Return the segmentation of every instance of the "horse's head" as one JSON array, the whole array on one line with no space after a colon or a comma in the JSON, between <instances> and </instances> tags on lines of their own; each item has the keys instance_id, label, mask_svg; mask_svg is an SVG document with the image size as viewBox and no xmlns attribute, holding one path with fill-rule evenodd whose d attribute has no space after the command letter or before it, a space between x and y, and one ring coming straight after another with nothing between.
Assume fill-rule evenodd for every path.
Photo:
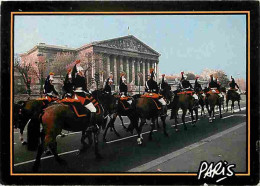
<instances>
[{"instance_id":1,"label":"horse's head","mask_svg":"<svg viewBox=\"0 0 260 186\"><path fill-rule=\"evenodd\" d=\"M221 92L226 93L226 88L225 87L221 87L220 90Z\"/></svg>"},{"instance_id":2,"label":"horse's head","mask_svg":"<svg viewBox=\"0 0 260 186\"><path fill-rule=\"evenodd\" d=\"M20 127L22 123L20 122L22 122L23 114L23 109L26 103L25 101L19 101L18 103L14 103L13 108L13 123L15 128L19 128Z\"/></svg>"},{"instance_id":3,"label":"horse's head","mask_svg":"<svg viewBox=\"0 0 260 186\"><path fill-rule=\"evenodd\" d=\"M117 108L118 103L118 99L114 96L101 90L96 90L92 92L93 98L94 96L96 100L97 99L104 108L107 109L108 112L111 113L115 112L115 111Z\"/></svg>"}]
</instances>

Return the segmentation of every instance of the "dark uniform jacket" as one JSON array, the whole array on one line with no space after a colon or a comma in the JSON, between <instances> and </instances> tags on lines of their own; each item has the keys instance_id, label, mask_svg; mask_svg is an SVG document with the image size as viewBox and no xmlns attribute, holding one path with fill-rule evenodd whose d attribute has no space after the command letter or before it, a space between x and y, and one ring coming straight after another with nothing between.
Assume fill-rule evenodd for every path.
<instances>
[{"instance_id":1,"label":"dark uniform jacket","mask_svg":"<svg viewBox=\"0 0 260 186\"><path fill-rule=\"evenodd\" d=\"M52 93L52 92L57 95L58 95L58 92L55 90L54 85L51 84L49 78L50 78L49 75L45 81L44 90L44 92L45 94Z\"/></svg>"},{"instance_id":2,"label":"dark uniform jacket","mask_svg":"<svg viewBox=\"0 0 260 186\"><path fill-rule=\"evenodd\" d=\"M74 86L74 89L80 88L80 86L84 92L80 92L74 92L78 95L83 97L87 96L85 94L84 91L85 92L88 92L86 84L86 82L85 78L81 76L76 73L77 72L76 65L75 65L72 72L72 82Z\"/></svg>"},{"instance_id":3,"label":"dark uniform jacket","mask_svg":"<svg viewBox=\"0 0 260 186\"><path fill-rule=\"evenodd\" d=\"M198 82L197 79L195 80L194 91L198 92L201 91L202 91L202 87L201 86Z\"/></svg>"},{"instance_id":4,"label":"dark uniform jacket","mask_svg":"<svg viewBox=\"0 0 260 186\"><path fill-rule=\"evenodd\" d=\"M111 93L112 89L110 85L109 84L109 79L111 78L108 78L105 85L104 90L104 91L109 93L110 95Z\"/></svg>"},{"instance_id":5,"label":"dark uniform jacket","mask_svg":"<svg viewBox=\"0 0 260 186\"><path fill-rule=\"evenodd\" d=\"M230 88L235 89L236 86L239 90L239 85L238 87L237 82L236 84L234 80L231 80L233 81L229 83Z\"/></svg>"},{"instance_id":6,"label":"dark uniform jacket","mask_svg":"<svg viewBox=\"0 0 260 186\"><path fill-rule=\"evenodd\" d=\"M120 82L119 89L121 94L123 92L126 97L128 89L128 88L126 84L122 81L122 77L120 78Z\"/></svg>"},{"instance_id":7,"label":"dark uniform jacket","mask_svg":"<svg viewBox=\"0 0 260 186\"><path fill-rule=\"evenodd\" d=\"M65 94L70 93L68 94L73 94L73 88L72 79L71 81L68 77L68 74L67 74L65 79L63 89Z\"/></svg>"},{"instance_id":8,"label":"dark uniform jacket","mask_svg":"<svg viewBox=\"0 0 260 186\"><path fill-rule=\"evenodd\" d=\"M210 83L209 84L209 88L217 88L219 91L220 86L217 82L213 80L213 78L212 76Z\"/></svg>"},{"instance_id":9,"label":"dark uniform jacket","mask_svg":"<svg viewBox=\"0 0 260 186\"><path fill-rule=\"evenodd\" d=\"M151 80L146 81L146 90L149 92L158 93L159 91L158 85L157 85L156 81L152 80L154 79L149 79Z\"/></svg>"},{"instance_id":10,"label":"dark uniform jacket","mask_svg":"<svg viewBox=\"0 0 260 186\"><path fill-rule=\"evenodd\" d=\"M184 79L184 81L183 79L181 83L183 88L185 89L189 88L193 88L189 81Z\"/></svg>"}]
</instances>

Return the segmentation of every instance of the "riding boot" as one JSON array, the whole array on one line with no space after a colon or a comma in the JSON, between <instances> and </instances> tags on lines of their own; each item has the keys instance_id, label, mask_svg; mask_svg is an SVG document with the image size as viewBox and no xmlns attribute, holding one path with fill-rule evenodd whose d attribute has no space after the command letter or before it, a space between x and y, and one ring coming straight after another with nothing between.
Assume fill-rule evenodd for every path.
<instances>
[{"instance_id":1,"label":"riding boot","mask_svg":"<svg viewBox=\"0 0 260 186\"><path fill-rule=\"evenodd\" d=\"M162 111L161 116L167 116L167 106L165 105L162 106Z\"/></svg>"}]
</instances>

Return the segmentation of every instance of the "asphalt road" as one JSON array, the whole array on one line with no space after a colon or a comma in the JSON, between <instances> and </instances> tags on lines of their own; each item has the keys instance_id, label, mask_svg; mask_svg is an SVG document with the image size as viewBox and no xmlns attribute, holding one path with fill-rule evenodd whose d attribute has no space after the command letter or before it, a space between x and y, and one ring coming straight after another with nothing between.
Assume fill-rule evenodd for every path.
<instances>
[{"instance_id":1,"label":"asphalt road","mask_svg":"<svg viewBox=\"0 0 260 186\"><path fill-rule=\"evenodd\" d=\"M245 96L241 103L242 111L238 111L233 114L229 112L224 114L221 120L217 114L215 119L212 124L208 122L208 118L199 117L199 121L196 123L196 127L192 127L189 122L190 118L186 117L188 130L184 131L181 122L179 126L180 131L176 133L172 126L175 122L167 117L166 123L169 136L165 137L161 129L154 130L153 140L149 142L147 134L150 128L149 124L144 127L143 132L144 142L142 146L138 146L136 136L126 132L120 124L117 118L115 127L121 136L119 139L113 132L108 132L106 143L102 142L102 132L100 136L99 150L104 159L99 160L95 160L94 147L92 147L78 157L77 153L80 146L80 141L81 133L70 133L65 137L57 137L58 147L58 152L63 159L67 161L67 165L60 165L54 160L53 156L45 156L43 155L39 172L42 173L104 173L127 172L146 164L191 145L211 136L225 131L246 121L246 109ZM215 160L220 160L219 153L223 156L228 148L217 142L211 145L205 144L212 148L205 148L207 153L204 153L204 156L196 156L195 158L196 153L192 154L193 150L188 152L190 153L181 155L177 162L173 161L175 165L176 169L169 169L164 166L159 164L144 171L151 172L156 172L160 171L164 172L193 172L196 168L195 161L198 162L209 155ZM13 167L14 173L31 173L34 160L36 156L36 152L29 151L20 143L18 131L15 129L14 140L14 165ZM245 161L243 161L246 157L244 140L241 140L241 142L230 146L236 148L240 153L241 160L238 164L236 171L245 171ZM232 144L238 137L230 137L227 133L227 138L223 137L222 142ZM246 131L241 129L239 139L245 139L246 137ZM185 169L182 166L182 160L187 165ZM128 119L124 118L125 123L129 123ZM217 149L223 150L221 152L213 151ZM187 160L194 159L194 161L187 161ZM216 155L214 159L213 153ZM239 108L236 105L235 109Z\"/></svg>"}]
</instances>

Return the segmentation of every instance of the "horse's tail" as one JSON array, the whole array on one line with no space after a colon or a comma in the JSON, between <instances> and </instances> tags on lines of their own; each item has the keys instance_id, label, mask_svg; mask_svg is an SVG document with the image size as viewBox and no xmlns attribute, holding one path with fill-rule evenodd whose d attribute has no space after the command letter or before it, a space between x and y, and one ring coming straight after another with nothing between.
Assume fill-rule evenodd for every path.
<instances>
[{"instance_id":1,"label":"horse's tail","mask_svg":"<svg viewBox=\"0 0 260 186\"><path fill-rule=\"evenodd\" d=\"M39 117L39 119L31 119L31 120L28 125L27 132L27 137L28 147L27 145L28 150L33 151L37 150L38 146L40 141L39 142L40 136L40 124L42 121L42 115L43 115L42 113Z\"/></svg>"}]
</instances>

